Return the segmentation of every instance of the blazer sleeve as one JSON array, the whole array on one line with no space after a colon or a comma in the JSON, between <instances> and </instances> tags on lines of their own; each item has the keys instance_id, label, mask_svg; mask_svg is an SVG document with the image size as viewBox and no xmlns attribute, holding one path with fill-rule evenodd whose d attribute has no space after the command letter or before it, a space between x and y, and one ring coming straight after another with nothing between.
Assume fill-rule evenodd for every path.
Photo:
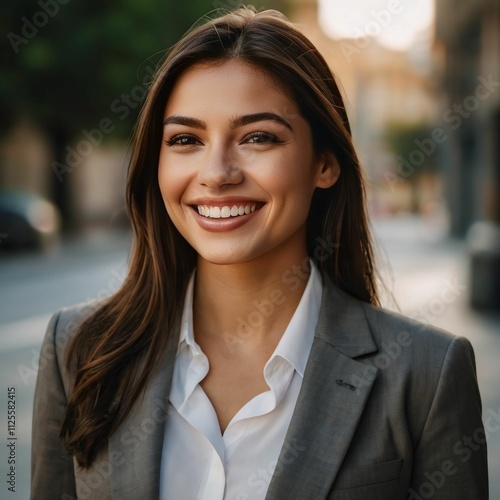
<instances>
[{"instance_id":1,"label":"blazer sleeve","mask_svg":"<svg viewBox=\"0 0 500 500\"><path fill-rule=\"evenodd\" d=\"M56 313L50 321L41 347L39 368L35 390L32 433L31 470L31 500L52 500L57 499L70 500L76 497L73 458L67 455L63 445L58 437L60 430L67 400L59 367L58 356L55 339L60 313Z\"/></svg>"},{"instance_id":2,"label":"blazer sleeve","mask_svg":"<svg viewBox=\"0 0 500 500\"><path fill-rule=\"evenodd\" d=\"M454 500L460 498L475 500L488 500L488 482L486 437L481 416L481 403L476 376L474 353L471 345L467 339L456 336L450 343L444 361L434 397L420 438L415 448L413 470L409 499L432 498L436 500Z\"/></svg>"}]
</instances>

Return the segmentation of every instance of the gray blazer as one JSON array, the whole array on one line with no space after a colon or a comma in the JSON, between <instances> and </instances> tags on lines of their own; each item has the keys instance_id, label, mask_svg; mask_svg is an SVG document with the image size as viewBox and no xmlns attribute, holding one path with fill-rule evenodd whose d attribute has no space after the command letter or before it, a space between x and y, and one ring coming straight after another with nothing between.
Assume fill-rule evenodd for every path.
<instances>
[{"instance_id":1,"label":"gray blazer","mask_svg":"<svg viewBox=\"0 0 500 500\"><path fill-rule=\"evenodd\" d=\"M468 341L361 302L345 294L327 282L314 340L297 403L266 498L270 500L386 500L409 499L483 500L488 498L486 447L473 351ZM32 446L32 499L74 499L153 500L158 498L163 436L178 335L173 335L160 367L153 377L144 395L101 451L90 469L81 471L66 453L57 438L73 377L64 366L64 346L78 323L89 312L80 306L59 311L51 320L43 344L35 395Z\"/></svg>"}]
</instances>

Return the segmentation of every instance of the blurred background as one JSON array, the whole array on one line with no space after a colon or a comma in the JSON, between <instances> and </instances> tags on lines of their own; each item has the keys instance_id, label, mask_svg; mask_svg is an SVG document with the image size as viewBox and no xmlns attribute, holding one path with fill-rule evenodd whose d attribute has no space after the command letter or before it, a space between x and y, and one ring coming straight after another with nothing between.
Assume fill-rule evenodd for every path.
<instances>
[{"instance_id":1,"label":"blurred background","mask_svg":"<svg viewBox=\"0 0 500 500\"><path fill-rule=\"evenodd\" d=\"M499 0L287 0L263 0L252 4L283 10L318 47L342 85L357 149L367 172L369 209L378 243L381 273L387 288L384 306L469 338L475 349L489 444L491 498L500 498L500 306L500 9ZM157 64L179 37L204 15L216 9L232 10L241 3L235 0L193 0L189 2L158 0L97 2L93 0L20 0L0 4L1 59L0 100L0 378L2 382L0 402L0 441L6 451L8 388L15 387L16 417L16 492L8 492L5 480L0 485L0 498L26 499L29 495L31 409L41 339L51 314L60 307L104 297L116 291L126 274L130 235L124 204L128 139ZM0 454L0 476L4 478L9 469L7 452Z\"/></svg>"}]
</instances>

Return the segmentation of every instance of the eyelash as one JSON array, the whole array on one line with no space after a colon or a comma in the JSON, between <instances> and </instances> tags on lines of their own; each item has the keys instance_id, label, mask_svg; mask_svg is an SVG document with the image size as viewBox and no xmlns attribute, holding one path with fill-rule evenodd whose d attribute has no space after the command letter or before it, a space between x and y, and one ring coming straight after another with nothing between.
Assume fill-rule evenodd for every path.
<instances>
[{"instance_id":1,"label":"eyelash","mask_svg":"<svg viewBox=\"0 0 500 500\"><path fill-rule=\"evenodd\" d=\"M283 142L279 139L275 135L268 132L255 132L246 136L243 142L248 142L252 144L263 144L274 143L279 144ZM187 134L178 134L169 139L165 140L165 144L170 147L175 146L192 146L196 143L180 143L181 139L186 139L194 141L198 141L197 137ZM262 142L258 141L250 142L251 139L264 139L269 139Z\"/></svg>"},{"instance_id":2,"label":"eyelash","mask_svg":"<svg viewBox=\"0 0 500 500\"><path fill-rule=\"evenodd\" d=\"M175 145L182 146L190 146L195 144L184 144L177 142L182 139L186 139L197 140L195 137L185 134L178 134L169 139L165 140L165 144L171 147L172 146L177 146Z\"/></svg>"},{"instance_id":3,"label":"eyelash","mask_svg":"<svg viewBox=\"0 0 500 500\"><path fill-rule=\"evenodd\" d=\"M246 140L250 139L259 138L265 138L269 139L269 140L262 142L253 142L261 144L266 143L281 143L284 141L279 140L274 134L267 132L256 132L249 134L246 138Z\"/></svg>"}]
</instances>

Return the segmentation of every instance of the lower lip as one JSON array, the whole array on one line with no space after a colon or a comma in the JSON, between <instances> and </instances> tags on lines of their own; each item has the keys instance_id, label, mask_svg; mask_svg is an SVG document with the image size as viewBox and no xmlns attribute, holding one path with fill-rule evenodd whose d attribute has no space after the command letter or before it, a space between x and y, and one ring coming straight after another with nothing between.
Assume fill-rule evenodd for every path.
<instances>
[{"instance_id":1,"label":"lower lip","mask_svg":"<svg viewBox=\"0 0 500 500\"><path fill-rule=\"evenodd\" d=\"M192 208L195 219L201 228L213 232L219 232L230 231L238 228L248 222L260 211L261 207L253 212L241 216L225 218L211 218L200 215L196 209Z\"/></svg>"}]
</instances>

